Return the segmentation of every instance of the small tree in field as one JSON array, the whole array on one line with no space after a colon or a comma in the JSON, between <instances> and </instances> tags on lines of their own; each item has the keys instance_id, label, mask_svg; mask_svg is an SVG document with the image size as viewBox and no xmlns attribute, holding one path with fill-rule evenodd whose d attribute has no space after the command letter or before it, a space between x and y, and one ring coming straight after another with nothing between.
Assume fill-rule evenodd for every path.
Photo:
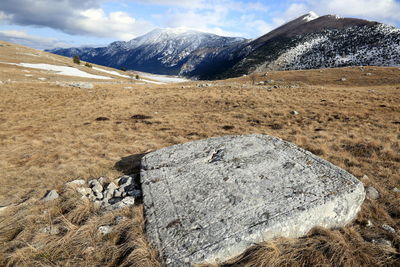
<instances>
[{"instance_id":1,"label":"small tree in field","mask_svg":"<svg viewBox=\"0 0 400 267\"><path fill-rule=\"evenodd\" d=\"M73 56L73 63L80 65L80 57L78 55L74 55L76 56Z\"/></svg>"},{"instance_id":2,"label":"small tree in field","mask_svg":"<svg viewBox=\"0 0 400 267\"><path fill-rule=\"evenodd\" d=\"M254 85L257 79L257 75L256 72L254 72L250 74L249 77L252 83L252 85Z\"/></svg>"},{"instance_id":3,"label":"small tree in field","mask_svg":"<svg viewBox=\"0 0 400 267\"><path fill-rule=\"evenodd\" d=\"M137 79L135 80L140 80L140 78L138 74L136 74L135 78Z\"/></svg>"}]
</instances>

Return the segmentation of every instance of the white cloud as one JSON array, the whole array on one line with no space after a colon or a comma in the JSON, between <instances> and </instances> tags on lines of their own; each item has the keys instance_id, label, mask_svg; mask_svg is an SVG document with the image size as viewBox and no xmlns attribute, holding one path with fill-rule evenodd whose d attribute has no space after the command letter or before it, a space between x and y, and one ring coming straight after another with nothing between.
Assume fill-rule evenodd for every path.
<instances>
[{"instance_id":1,"label":"white cloud","mask_svg":"<svg viewBox=\"0 0 400 267\"><path fill-rule=\"evenodd\" d=\"M104 0L66 0L62 1L46 0L1 0L0 5L0 11L1 9L0 18L7 21L12 24L48 27L59 30L72 35L87 35L91 36L116 38L122 40L127 40L139 35L145 33L154 28L149 22L137 20L125 12L120 11L116 12L107 13L100 7L100 3Z\"/></svg>"},{"instance_id":2,"label":"white cloud","mask_svg":"<svg viewBox=\"0 0 400 267\"><path fill-rule=\"evenodd\" d=\"M194 7L199 7L205 4L205 0L130 0L131 2L135 2L147 4L153 4L160 5L173 6Z\"/></svg>"},{"instance_id":3,"label":"white cloud","mask_svg":"<svg viewBox=\"0 0 400 267\"><path fill-rule=\"evenodd\" d=\"M177 7L169 9L166 13L155 16L156 18L160 19L162 24L168 27L184 27L225 36L236 36L249 37L249 33L264 34L271 29L271 25L260 19L255 19L255 15L249 15L254 13L254 11L261 12L267 12L268 7L259 2L245 2L230 0L213 1L211 0L203 0L201 9L196 6L188 8ZM237 17L237 13L242 14L240 17Z\"/></svg>"},{"instance_id":4,"label":"white cloud","mask_svg":"<svg viewBox=\"0 0 400 267\"><path fill-rule=\"evenodd\" d=\"M17 43L27 46L39 49L50 49L60 47L71 47L71 45L53 38L46 38L39 36L34 36L22 31L8 30L0 30L0 39L8 42Z\"/></svg>"},{"instance_id":5,"label":"white cloud","mask_svg":"<svg viewBox=\"0 0 400 267\"><path fill-rule=\"evenodd\" d=\"M307 6L303 3L293 3L295 4L291 4L286 10L284 14L286 18L287 17L290 20L294 18L299 17L302 15L306 14L309 10L310 11Z\"/></svg>"},{"instance_id":6,"label":"white cloud","mask_svg":"<svg viewBox=\"0 0 400 267\"><path fill-rule=\"evenodd\" d=\"M322 15L329 14L333 14L348 17L356 17L380 21L381 22L387 22L396 23L400 22L400 2L393 0L307 0L291 4L282 15L288 17L289 20L301 15L312 10Z\"/></svg>"},{"instance_id":7,"label":"white cloud","mask_svg":"<svg viewBox=\"0 0 400 267\"><path fill-rule=\"evenodd\" d=\"M5 20L10 20L12 19L12 15L9 15L1 11L0 12L0 23L7 21Z\"/></svg>"},{"instance_id":8,"label":"white cloud","mask_svg":"<svg viewBox=\"0 0 400 267\"><path fill-rule=\"evenodd\" d=\"M317 1L313 0L309 2L319 10L331 13L333 13L345 16L362 16L379 19L400 21L400 3L394 0L350 0L327 0Z\"/></svg>"},{"instance_id":9,"label":"white cloud","mask_svg":"<svg viewBox=\"0 0 400 267\"><path fill-rule=\"evenodd\" d=\"M129 40L154 28L151 24L145 21L139 21L122 11L114 12L107 14L101 9L88 9L80 12L80 15L78 19L74 18L70 22L68 31L72 30L74 33L87 34L99 37L115 37L121 40Z\"/></svg>"}]
</instances>

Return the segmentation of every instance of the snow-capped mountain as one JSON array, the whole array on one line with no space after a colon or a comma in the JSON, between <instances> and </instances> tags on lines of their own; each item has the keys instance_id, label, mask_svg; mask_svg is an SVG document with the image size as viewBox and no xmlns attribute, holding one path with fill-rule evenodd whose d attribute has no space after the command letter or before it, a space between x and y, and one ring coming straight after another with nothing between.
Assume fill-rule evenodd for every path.
<instances>
[{"instance_id":1,"label":"snow-capped mountain","mask_svg":"<svg viewBox=\"0 0 400 267\"><path fill-rule=\"evenodd\" d=\"M55 49L50 51L57 54L67 56L79 55L83 60L112 67L131 69L160 74L168 74L173 75L180 74L182 65L186 62L191 54L198 49L219 49L247 41L243 38L224 37L213 34L179 28L156 29L144 35L127 42L115 42L106 47L88 49L88 48Z\"/></svg>"},{"instance_id":2,"label":"snow-capped mountain","mask_svg":"<svg viewBox=\"0 0 400 267\"><path fill-rule=\"evenodd\" d=\"M240 76L255 71L304 69L336 67L360 65L370 65L387 66L400 65L400 29L395 28L381 23L351 18L343 18L333 15L319 16L313 11L281 26L274 30L254 40L248 40L241 38L222 37L217 35L182 29L157 29L147 34L127 42L115 42L104 48L60 49L49 51L54 53L66 56L79 55L83 60L111 67L133 69L152 73L180 75L201 79L215 79Z\"/></svg>"},{"instance_id":3,"label":"snow-capped mountain","mask_svg":"<svg viewBox=\"0 0 400 267\"><path fill-rule=\"evenodd\" d=\"M203 56L202 63L197 62L198 66L210 64L221 66L217 71L204 71L204 67L200 72L195 70L185 75L193 76L203 79L220 79L239 76L255 71L278 70L312 69L360 65L395 66L400 65L400 29L395 28L381 23L351 18L343 18L333 15L319 16L313 12L311 12L289 22L259 38L249 42L235 51L229 51L229 61L226 48L217 54Z\"/></svg>"}]
</instances>

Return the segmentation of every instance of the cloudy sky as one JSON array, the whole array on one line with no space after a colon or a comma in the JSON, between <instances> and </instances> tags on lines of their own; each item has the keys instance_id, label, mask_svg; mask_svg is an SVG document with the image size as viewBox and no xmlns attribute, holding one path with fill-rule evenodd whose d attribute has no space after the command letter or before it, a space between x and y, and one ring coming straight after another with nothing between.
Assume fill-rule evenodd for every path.
<instances>
[{"instance_id":1,"label":"cloudy sky","mask_svg":"<svg viewBox=\"0 0 400 267\"><path fill-rule=\"evenodd\" d=\"M0 39L42 49L88 45L93 46L102 46L116 40L128 40L148 32L155 28L182 27L228 36L239 36L249 38L254 38L264 34L282 24L310 11L314 11L320 15L331 14L336 14L340 16L363 18L387 23L399 27L400 23L400 0L0 0Z\"/></svg>"}]
</instances>

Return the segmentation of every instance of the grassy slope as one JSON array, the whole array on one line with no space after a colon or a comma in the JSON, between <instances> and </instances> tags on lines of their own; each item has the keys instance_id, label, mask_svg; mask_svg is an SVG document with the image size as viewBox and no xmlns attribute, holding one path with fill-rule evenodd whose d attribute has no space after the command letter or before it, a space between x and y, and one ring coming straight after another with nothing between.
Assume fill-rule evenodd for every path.
<instances>
[{"instance_id":1,"label":"grassy slope","mask_svg":"<svg viewBox=\"0 0 400 267\"><path fill-rule=\"evenodd\" d=\"M183 142L221 135L260 133L277 136L303 147L345 169L361 179L365 174L370 178L362 181L380 190L381 198L377 200L366 200L355 222L344 228L333 230L316 229L307 237L299 239L281 239L255 246L226 266L277 266L343 265L348 266L394 265L399 264L400 233L390 234L380 227L384 223L400 229L400 194L392 191L394 187L400 188L399 168L400 164L400 70L396 68L369 68L365 71L355 68L350 68L316 71L271 72L268 77L259 76L258 80L273 79L280 89L267 90L262 86L252 86L248 77L215 82L210 88L197 88L195 83L180 85L135 85L128 89L126 84L99 83L91 90L60 87L52 83L25 79L21 73L22 69L0 64L0 80L11 78L19 83L0 84L0 205L21 204L12 206L0 215L0 266L156 266L159 261L157 254L145 241L142 205L104 215L69 191L56 201L44 204L37 201L47 189L61 189L64 182L77 178L88 179L105 175L114 180L120 173L114 167L121 157L144 152ZM97 233L97 227L114 223L116 217L122 215L129 218L121 222L111 234L104 236ZM42 229L47 226L61 230L56 236L43 233ZM371 243L382 237L392 242L393 247ZM130 118L136 114L152 116L145 122ZM53 81L64 78L41 73ZM108 117L109 121L95 121L99 116ZM1 54L0 61L6 61L5 54ZM300 113L296 116L289 114L294 110ZM300 88L288 88L296 83ZM347 82L338 81L346 76ZM374 226L367 226L369 219Z\"/></svg>"}]
</instances>

